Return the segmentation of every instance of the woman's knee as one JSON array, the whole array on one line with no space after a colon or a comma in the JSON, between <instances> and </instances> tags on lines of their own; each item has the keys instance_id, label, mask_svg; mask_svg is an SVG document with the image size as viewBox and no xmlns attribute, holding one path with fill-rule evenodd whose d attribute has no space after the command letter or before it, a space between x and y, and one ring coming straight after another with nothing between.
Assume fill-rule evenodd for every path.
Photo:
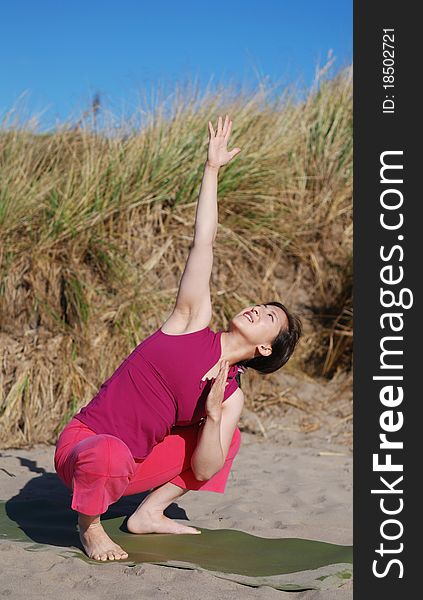
<instances>
[{"instance_id":1,"label":"woman's knee","mask_svg":"<svg viewBox=\"0 0 423 600\"><path fill-rule=\"evenodd\" d=\"M73 449L74 458L78 462L82 469L103 475L113 476L130 475L134 474L136 465L128 446L120 439L115 436L107 434L97 434L80 441Z\"/></svg>"}]
</instances>

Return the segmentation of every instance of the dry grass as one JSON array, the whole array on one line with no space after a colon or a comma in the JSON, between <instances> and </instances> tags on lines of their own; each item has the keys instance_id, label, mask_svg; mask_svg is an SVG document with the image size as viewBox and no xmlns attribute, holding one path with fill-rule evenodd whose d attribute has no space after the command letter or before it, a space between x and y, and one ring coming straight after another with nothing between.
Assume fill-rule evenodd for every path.
<instances>
[{"instance_id":1,"label":"dry grass","mask_svg":"<svg viewBox=\"0 0 423 600\"><path fill-rule=\"evenodd\" d=\"M0 394L0 434L2 446L18 446L35 442L54 443L58 432L71 415L90 400L100 386L132 349L164 321L172 308L192 237L196 205L207 146L207 121L228 112L234 120L232 145L242 147L242 153L219 174L219 227L212 278L213 328L221 330L240 308L251 303L280 300L302 316L306 334L285 369L330 377L351 367L352 336L352 67L331 76L322 72L304 101L297 101L297 90L287 89L273 100L263 85L253 94L230 95L225 89L199 97L198 91L176 92L171 106L159 102L149 111L143 111L143 126L135 129L130 123L111 124L107 136L88 126L64 127L51 134L40 134L4 120L0 136L1 193L0 200ZM260 386L277 389L275 378L254 378L248 406L252 408Z\"/></svg>"}]
</instances>

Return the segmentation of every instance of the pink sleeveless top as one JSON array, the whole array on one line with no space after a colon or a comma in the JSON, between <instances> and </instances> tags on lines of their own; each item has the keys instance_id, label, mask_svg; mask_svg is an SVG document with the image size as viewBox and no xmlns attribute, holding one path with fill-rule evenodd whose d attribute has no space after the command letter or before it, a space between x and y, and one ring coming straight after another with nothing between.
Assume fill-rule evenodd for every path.
<instances>
[{"instance_id":1,"label":"pink sleeveless top","mask_svg":"<svg viewBox=\"0 0 423 600\"><path fill-rule=\"evenodd\" d=\"M190 425L196 423L206 416L205 402L214 379L202 381L202 377L215 365L220 358L222 352L220 339L222 331L214 332L209 327L190 333L178 335L166 334L159 329L143 340L121 364L108 380L103 383L98 392L90 402L74 416L98 434L111 434L124 441L135 459L143 459L149 454L154 446L168 435L173 426ZM238 388L236 376L241 368L234 364L229 370L228 381L224 394L224 401Z\"/></svg>"}]
</instances>

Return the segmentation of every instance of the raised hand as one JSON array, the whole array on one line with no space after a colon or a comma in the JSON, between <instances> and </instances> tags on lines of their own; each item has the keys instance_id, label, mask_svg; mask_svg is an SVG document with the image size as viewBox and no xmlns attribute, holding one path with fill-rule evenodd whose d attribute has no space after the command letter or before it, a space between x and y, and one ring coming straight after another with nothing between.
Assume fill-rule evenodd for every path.
<instances>
[{"instance_id":1,"label":"raised hand","mask_svg":"<svg viewBox=\"0 0 423 600\"><path fill-rule=\"evenodd\" d=\"M226 164L242 150L237 147L230 151L228 151L227 146L232 127L232 121L230 120L228 115L226 115L224 123L222 125L222 117L218 116L217 132L214 131L211 121L208 122L209 136L209 142L207 164L212 167L217 168Z\"/></svg>"}]
</instances>

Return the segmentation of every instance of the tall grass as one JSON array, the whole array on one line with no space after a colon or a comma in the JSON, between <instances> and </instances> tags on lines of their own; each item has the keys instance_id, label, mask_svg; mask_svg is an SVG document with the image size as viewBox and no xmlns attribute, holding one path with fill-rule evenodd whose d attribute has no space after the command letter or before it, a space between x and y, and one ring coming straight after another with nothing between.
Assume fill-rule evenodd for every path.
<instances>
[{"instance_id":1,"label":"tall grass","mask_svg":"<svg viewBox=\"0 0 423 600\"><path fill-rule=\"evenodd\" d=\"M263 85L249 95L231 95L224 89L200 96L197 89L185 94L176 92L171 107L162 102L143 114L143 126L135 128L130 123L112 124L107 132L82 124L66 125L47 135L3 120L0 136L0 348L1 358L0 435L3 444L18 446L30 442L54 442L64 422L93 397L99 386L138 343L163 323L171 311L193 233L195 210L207 147L207 121L229 112L234 122L231 144L242 148L242 153L219 173L219 225L212 279L214 328L221 329L240 308L251 303L279 299L303 316L306 335L286 368L327 376L351 367L352 309L352 67L348 67L331 76L321 74L304 100L298 101L298 90L288 87L274 99Z\"/></svg>"}]
</instances>

